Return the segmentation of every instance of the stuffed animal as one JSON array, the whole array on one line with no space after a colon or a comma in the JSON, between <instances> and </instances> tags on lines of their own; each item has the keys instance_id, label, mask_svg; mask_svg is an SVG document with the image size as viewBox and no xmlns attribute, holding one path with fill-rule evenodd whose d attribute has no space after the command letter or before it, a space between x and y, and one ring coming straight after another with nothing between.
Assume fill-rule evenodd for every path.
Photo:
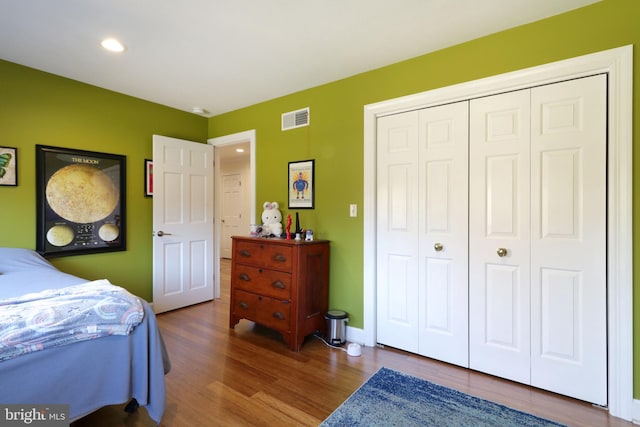
<instances>
[{"instance_id":1,"label":"stuffed animal","mask_svg":"<svg viewBox=\"0 0 640 427\"><path fill-rule=\"evenodd\" d=\"M273 235L279 237L282 235L282 214L279 208L279 204L276 202L265 202L263 205L263 211L261 216L263 224L262 236L269 236Z\"/></svg>"}]
</instances>

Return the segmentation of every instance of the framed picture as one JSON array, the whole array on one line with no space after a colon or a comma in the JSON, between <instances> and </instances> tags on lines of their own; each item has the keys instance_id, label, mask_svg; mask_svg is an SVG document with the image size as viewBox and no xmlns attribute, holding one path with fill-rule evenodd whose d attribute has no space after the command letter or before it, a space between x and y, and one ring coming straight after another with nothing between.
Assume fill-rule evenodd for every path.
<instances>
[{"instance_id":1,"label":"framed picture","mask_svg":"<svg viewBox=\"0 0 640 427\"><path fill-rule=\"evenodd\" d=\"M145 167L144 196L147 197L151 197L153 194L153 161L149 159L145 159L144 162Z\"/></svg>"},{"instance_id":2,"label":"framed picture","mask_svg":"<svg viewBox=\"0 0 640 427\"><path fill-rule=\"evenodd\" d=\"M314 209L314 160L303 160L305 161L288 162L288 209Z\"/></svg>"},{"instance_id":3,"label":"framed picture","mask_svg":"<svg viewBox=\"0 0 640 427\"><path fill-rule=\"evenodd\" d=\"M0 147L0 185L5 186L17 186L17 148L11 147Z\"/></svg>"},{"instance_id":4,"label":"framed picture","mask_svg":"<svg viewBox=\"0 0 640 427\"><path fill-rule=\"evenodd\" d=\"M125 250L126 226L125 208L126 194L126 156L87 151L36 145L37 242L35 247L39 253L50 257Z\"/></svg>"}]
</instances>

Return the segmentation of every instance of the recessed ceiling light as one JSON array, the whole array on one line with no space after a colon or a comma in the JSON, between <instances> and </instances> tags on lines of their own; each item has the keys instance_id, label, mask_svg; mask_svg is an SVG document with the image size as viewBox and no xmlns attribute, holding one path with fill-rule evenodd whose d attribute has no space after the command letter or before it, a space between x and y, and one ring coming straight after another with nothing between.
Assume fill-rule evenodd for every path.
<instances>
[{"instance_id":1,"label":"recessed ceiling light","mask_svg":"<svg viewBox=\"0 0 640 427\"><path fill-rule=\"evenodd\" d=\"M122 52L126 49L124 45L119 41L116 39L112 38L109 38L102 40L101 45L104 48L110 51L115 52Z\"/></svg>"},{"instance_id":2,"label":"recessed ceiling light","mask_svg":"<svg viewBox=\"0 0 640 427\"><path fill-rule=\"evenodd\" d=\"M245 150L242 148L237 148L235 151L239 153L243 153Z\"/></svg>"}]
</instances>

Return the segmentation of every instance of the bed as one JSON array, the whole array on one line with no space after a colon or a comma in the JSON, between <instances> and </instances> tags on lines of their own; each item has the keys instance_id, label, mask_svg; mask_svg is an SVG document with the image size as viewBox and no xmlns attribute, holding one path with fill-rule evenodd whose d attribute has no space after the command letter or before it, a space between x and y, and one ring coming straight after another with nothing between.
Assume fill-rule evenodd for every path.
<instances>
[{"instance_id":1,"label":"bed","mask_svg":"<svg viewBox=\"0 0 640 427\"><path fill-rule=\"evenodd\" d=\"M40 345L8 346L17 334L10 334L11 325L0 323L0 355L0 404L69 404L69 420L78 419L104 406L131 402L136 406L128 405L129 410L138 405L145 407L151 419L159 424L165 409L165 386L164 375L170 368L169 359L153 311L147 302L129 294L134 300L134 311L126 313L125 317L133 322L128 331L110 329L104 336L71 341L67 338L59 339L48 346ZM18 299L55 292L50 289L85 291L92 282L60 271L34 251L20 248L0 248L0 311L4 310L5 316ZM91 327L86 329L93 333L102 328ZM105 287L105 281L99 281L98 286Z\"/></svg>"}]
</instances>

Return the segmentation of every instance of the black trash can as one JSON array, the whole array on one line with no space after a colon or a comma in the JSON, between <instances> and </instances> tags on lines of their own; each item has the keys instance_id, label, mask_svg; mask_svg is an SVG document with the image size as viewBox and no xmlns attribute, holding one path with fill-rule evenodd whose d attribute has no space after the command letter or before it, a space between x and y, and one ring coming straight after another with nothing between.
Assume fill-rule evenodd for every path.
<instances>
[{"instance_id":1,"label":"black trash can","mask_svg":"<svg viewBox=\"0 0 640 427\"><path fill-rule=\"evenodd\" d=\"M325 314L326 326L326 339L327 343L333 346L341 346L345 344L346 340L346 324L349 320L346 312L339 310L330 310Z\"/></svg>"}]
</instances>

